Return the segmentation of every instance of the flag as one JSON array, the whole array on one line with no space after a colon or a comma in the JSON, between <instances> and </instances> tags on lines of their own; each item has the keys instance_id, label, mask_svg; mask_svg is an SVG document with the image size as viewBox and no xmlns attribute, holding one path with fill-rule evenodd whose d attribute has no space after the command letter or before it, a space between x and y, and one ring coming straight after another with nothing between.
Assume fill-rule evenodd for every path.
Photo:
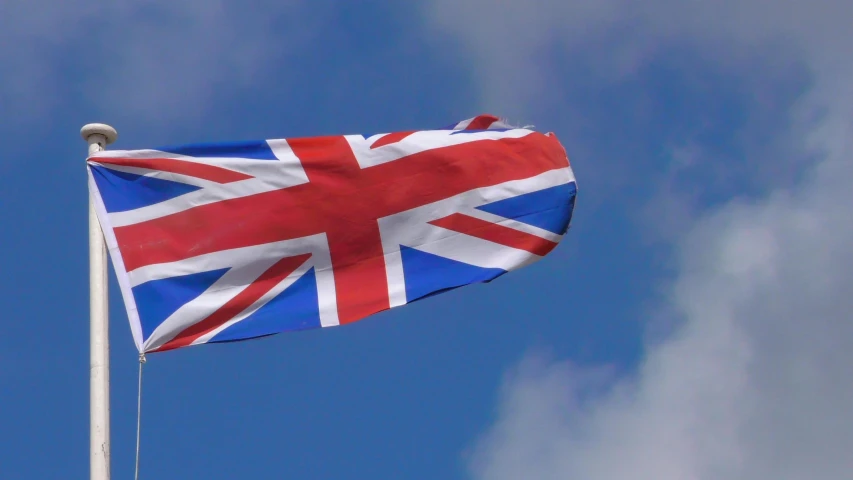
<instances>
[{"instance_id":1,"label":"flag","mask_svg":"<svg viewBox=\"0 0 853 480\"><path fill-rule=\"evenodd\" d=\"M569 227L576 195L575 179L565 151L555 136L523 128L514 128L487 114L441 129L370 135L346 135L198 145L95 153L87 160L90 190L119 283L136 345L140 352L163 351L192 345L243 340L284 332L351 323L375 313L465 285L489 281L543 257L557 245Z\"/></svg>"}]
</instances>

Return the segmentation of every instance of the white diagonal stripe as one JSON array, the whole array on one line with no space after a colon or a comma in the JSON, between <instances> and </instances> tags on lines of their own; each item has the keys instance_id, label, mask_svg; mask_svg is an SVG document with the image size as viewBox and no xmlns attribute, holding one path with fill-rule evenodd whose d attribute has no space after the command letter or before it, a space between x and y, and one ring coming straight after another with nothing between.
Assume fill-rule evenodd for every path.
<instances>
[{"instance_id":1,"label":"white diagonal stripe","mask_svg":"<svg viewBox=\"0 0 853 480\"><path fill-rule=\"evenodd\" d=\"M369 141L360 135L349 135L345 136L361 168L366 168L397 160L407 156L440 147L448 147L476 141L489 140L498 140L512 138L520 138L535 133L531 130L519 129L505 131L479 131L471 133L460 133L456 130L432 130L415 132L400 141L371 149L373 135Z\"/></svg>"},{"instance_id":2,"label":"white diagonal stripe","mask_svg":"<svg viewBox=\"0 0 853 480\"><path fill-rule=\"evenodd\" d=\"M244 320L256 312L270 301L292 285L308 271L313 265L312 259L308 259L293 272L244 310L230 320L219 327L206 334L201 336L191 343L194 345L206 343L224 330L237 323Z\"/></svg>"}]
</instances>

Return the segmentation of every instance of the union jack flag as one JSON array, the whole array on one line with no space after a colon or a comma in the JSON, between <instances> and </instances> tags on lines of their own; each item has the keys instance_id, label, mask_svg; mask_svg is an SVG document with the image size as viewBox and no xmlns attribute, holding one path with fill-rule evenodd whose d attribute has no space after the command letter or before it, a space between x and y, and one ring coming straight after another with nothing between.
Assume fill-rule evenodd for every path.
<instances>
[{"instance_id":1,"label":"union jack flag","mask_svg":"<svg viewBox=\"0 0 853 480\"><path fill-rule=\"evenodd\" d=\"M555 247L569 227L577 190L566 152L553 134L541 134L527 128L512 128L495 117L484 114L444 129L370 135L349 135L186 146L159 149L98 152L88 159L89 186L122 292L135 342L140 352L164 351L191 345L249 339L281 332L351 323L372 314L470 283L486 282L541 258Z\"/></svg>"}]
</instances>

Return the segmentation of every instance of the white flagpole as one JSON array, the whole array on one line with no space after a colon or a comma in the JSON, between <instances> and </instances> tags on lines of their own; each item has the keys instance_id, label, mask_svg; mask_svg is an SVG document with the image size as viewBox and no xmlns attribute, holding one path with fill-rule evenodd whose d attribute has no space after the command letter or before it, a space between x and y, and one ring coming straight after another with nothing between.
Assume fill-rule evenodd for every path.
<instances>
[{"instance_id":1,"label":"white flagpole","mask_svg":"<svg viewBox=\"0 0 853 480\"><path fill-rule=\"evenodd\" d=\"M95 210L90 191L89 212L90 299L90 480L110 480L110 420L109 387L109 343L107 253L104 237ZM89 145L89 155L103 150L117 139L117 131L108 125L100 124L87 124L81 130L81 134Z\"/></svg>"}]
</instances>

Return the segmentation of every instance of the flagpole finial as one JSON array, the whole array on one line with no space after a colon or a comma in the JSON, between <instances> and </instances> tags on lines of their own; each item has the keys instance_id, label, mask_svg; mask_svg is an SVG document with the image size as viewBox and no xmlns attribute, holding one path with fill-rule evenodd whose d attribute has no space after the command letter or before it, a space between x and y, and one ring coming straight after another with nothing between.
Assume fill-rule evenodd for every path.
<instances>
[{"instance_id":1,"label":"flagpole finial","mask_svg":"<svg viewBox=\"0 0 853 480\"><path fill-rule=\"evenodd\" d=\"M105 124L93 123L83 126L80 133L84 140L90 143L98 143L101 147L114 143L118 136L117 131L111 126ZM92 138L97 135L103 136L103 141L102 141L96 137Z\"/></svg>"}]
</instances>

